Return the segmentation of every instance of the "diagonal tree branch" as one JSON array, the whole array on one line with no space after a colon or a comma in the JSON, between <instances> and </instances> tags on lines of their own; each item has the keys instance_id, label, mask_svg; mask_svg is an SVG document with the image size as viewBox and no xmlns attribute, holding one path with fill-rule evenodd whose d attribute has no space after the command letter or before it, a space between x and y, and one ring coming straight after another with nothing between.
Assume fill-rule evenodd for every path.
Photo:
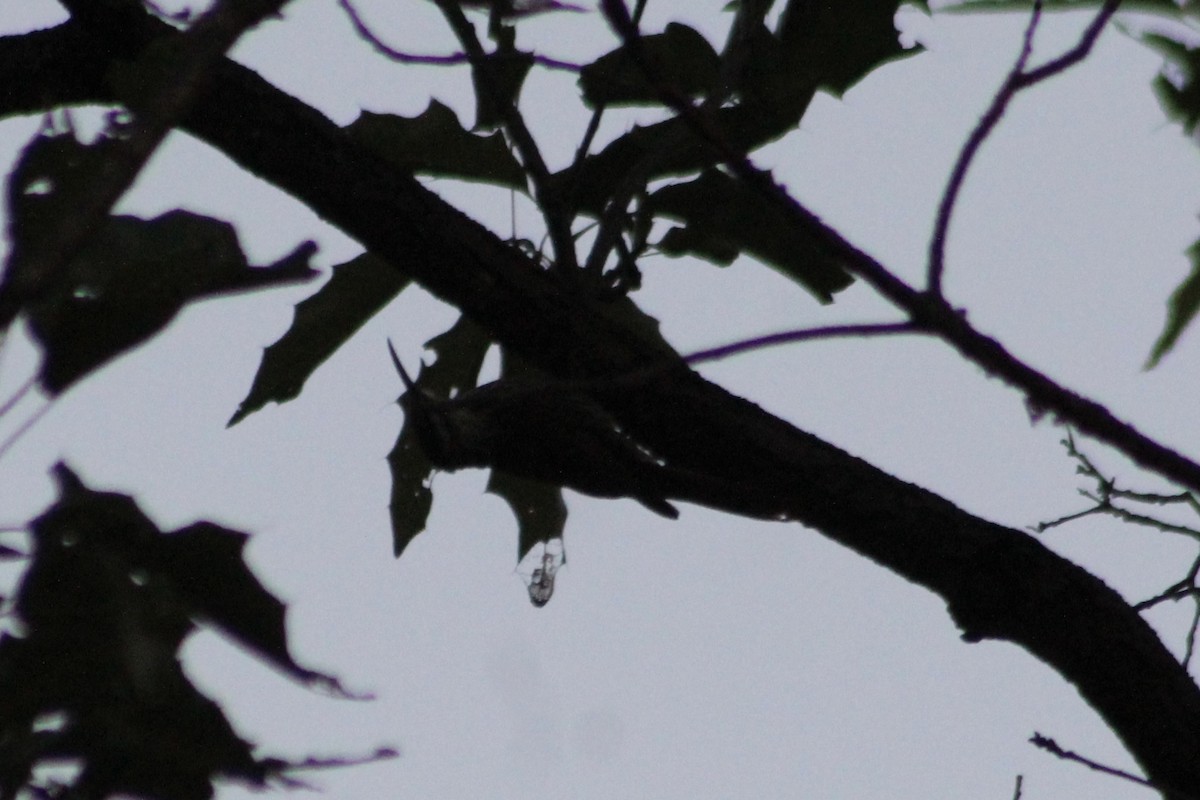
<instances>
[{"instance_id":1,"label":"diagonal tree branch","mask_svg":"<svg viewBox=\"0 0 1200 800\"><path fill-rule=\"evenodd\" d=\"M615 305L581 295L378 156L354 142L324 116L230 60L214 68L212 88L183 121L184 128L253 173L293 195L378 255L402 267L434 294L464 310L505 344L551 375L569 379L622 375L640 369L658 369L637 391L598 396L620 420L681 473L699 476L691 485L682 480L673 496L746 516L796 520L940 595L968 641L997 638L1018 644L1067 678L1116 732L1153 782L1200 795L1200 691L1148 626L1119 595L1087 572L1054 554L1029 535L972 516L942 498L896 478L722 390L691 372L668 346L624 321ZM0 116L37 111L65 103L113 100L101 77L114 51L134 49L169 31L150 23L80 31L74 22L37 34L35 54L25 37L0 38L0 87L21 86L0 96ZM35 56L25 63L14 52Z\"/></svg>"}]
</instances>

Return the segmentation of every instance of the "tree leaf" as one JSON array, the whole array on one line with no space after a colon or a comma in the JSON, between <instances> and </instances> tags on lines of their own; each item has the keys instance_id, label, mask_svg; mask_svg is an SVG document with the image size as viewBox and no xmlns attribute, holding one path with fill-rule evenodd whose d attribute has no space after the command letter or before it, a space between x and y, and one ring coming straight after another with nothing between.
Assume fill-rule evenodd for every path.
<instances>
[{"instance_id":1,"label":"tree leaf","mask_svg":"<svg viewBox=\"0 0 1200 800\"><path fill-rule=\"evenodd\" d=\"M44 240L51 218L72 212L73 177L86 159L103 157L103 150L79 144L72 132L38 137L26 149L9 182L12 248L4 283L36 283L40 287L28 298L25 309L32 333L44 352L38 381L49 392L56 395L93 370L162 330L189 301L309 280L318 274L308 263L317 246L308 241L276 263L262 268L250 267L240 247L232 224L176 209L150 221L131 216L109 216L87 245L56 275L41 279L23 275L48 243Z\"/></svg>"},{"instance_id":2,"label":"tree leaf","mask_svg":"<svg viewBox=\"0 0 1200 800\"><path fill-rule=\"evenodd\" d=\"M231 427L270 402L284 403L298 396L308 378L370 319L399 295L410 284L410 279L398 269L367 252L349 261L334 267L332 277L316 293L297 304L292 324L279 340L267 347L248 394L228 423Z\"/></svg>"},{"instance_id":3,"label":"tree leaf","mask_svg":"<svg viewBox=\"0 0 1200 800\"><path fill-rule=\"evenodd\" d=\"M1187 253L1192 263L1192 271L1175 290L1169 299L1167 319L1163 331L1154 345L1146 365L1147 369L1155 367L1159 362L1174 346L1183 332L1200 311L1200 240L1189 248Z\"/></svg>"},{"instance_id":4,"label":"tree leaf","mask_svg":"<svg viewBox=\"0 0 1200 800\"><path fill-rule=\"evenodd\" d=\"M720 76L720 59L708 41L696 30L680 23L670 22L662 33L643 36L641 40L642 51L654 68L656 80L675 92L689 96L702 95L716 89ZM619 47L584 67L579 81L585 103L592 108L605 105L660 105L661 86L649 83L640 65L635 62L624 47Z\"/></svg>"},{"instance_id":5,"label":"tree leaf","mask_svg":"<svg viewBox=\"0 0 1200 800\"><path fill-rule=\"evenodd\" d=\"M520 476L507 471L493 468L490 472L486 491L502 498L510 506L518 525L518 564L537 543L563 537L567 513L561 486ZM522 381L544 377L540 372L510 351L502 350L501 380Z\"/></svg>"},{"instance_id":6,"label":"tree leaf","mask_svg":"<svg viewBox=\"0 0 1200 800\"><path fill-rule=\"evenodd\" d=\"M529 479L496 469L491 469L486 491L501 498L510 506L518 525L518 563L536 544L556 538L562 538L568 512L563 499L561 486Z\"/></svg>"},{"instance_id":7,"label":"tree leaf","mask_svg":"<svg viewBox=\"0 0 1200 800\"><path fill-rule=\"evenodd\" d=\"M873 70L894 60L923 52L920 46L907 49L901 45L894 21L897 10L909 0L844 0L838 3L813 3L808 0L789 0L781 15L777 31L787 58L787 74L792 80L807 82L838 97ZM928 13L928 5L921 3L922 8Z\"/></svg>"},{"instance_id":8,"label":"tree leaf","mask_svg":"<svg viewBox=\"0 0 1200 800\"><path fill-rule=\"evenodd\" d=\"M1195 133L1200 117L1200 47L1193 47L1164 35L1148 33L1140 37L1144 43L1163 55L1166 61L1163 71L1154 79L1153 86L1160 103L1169 118L1180 123L1189 136Z\"/></svg>"},{"instance_id":9,"label":"tree leaf","mask_svg":"<svg viewBox=\"0 0 1200 800\"><path fill-rule=\"evenodd\" d=\"M677 257L687 255L693 255L720 266L729 266L741 252L737 246L729 242L725 236L701 226L680 227L676 226L667 231L657 245L658 249L669 256Z\"/></svg>"},{"instance_id":10,"label":"tree leaf","mask_svg":"<svg viewBox=\"0 0 1200 800\"><path fill-rule=\"evenodd\" d=\"M392 477L390 511L393 533L394 556L400 557L412 539L424 530L432 502L431 478L433 467L418 443L411 421L406 418L396 442L387 458ZM492 343L489 334L464 315L451 328L428 341L425 346L434 351L436 359L432 365L422 365L415 381L417 388L441 399L475 388L483 360Z\"/></svg>"},{"instance_id":11,"label":"tree leaf","mask_svg":"<svg viewBox=\"0 0 1200 800\"><path fill-rule=\"evenodd\" d=\"M490 183L523 192L527 191L524 172L509 150L501 134L480 135L472 133L463 128L453 110L436 100L431 100L426 110L416 117L408 118L397 115L364 112L345 129L353 136L404 169L417 174Z\"/></svg>"},{"instance_id":12,"label":"tree leaf","mask_svg":"<svg viewBox=\"0 0 1200 800\"><path fill-rule=\"evenodd\" d=\"M582 211L599 217L610 198L619 192L635 194L650 182L665 177L687 175L720 163L723 153L693 131L689 123L676 117L646 126L636 126L578 164L552 176L562 193L571 197ZM728 147L738 152L749 152L781 136L793 127L801 112L787 118L764 112L756 107L737 105L714 110L709 117L713 129Z\"/></svg>"},{"instance_id":13,"label":"tree leaf","mask_svg":"<svg viewBox=\"0 0 1200 800\"><path fill-rule=\"evenodd\" d=\"M745 252L804 286L821 302L831 302L833 293L847 287L853 280L836 260L827 255L821 247L767 201L724 172L715 169L706 171L696 180L671 185L654 192L649 200L656 214L669 217L685 223L684 231L669 235L664 251L675 255L688 251L700 257L719 256L723 259L731 251Z\"/></svg>"},{"instance_id":14,"label":"tree leaf","mask_svg":"<svg viewBox=\"0 0 1200 800\"><path fill-rule=\"evenodd\" d=\"M208 620L295 679L337 686L336 680L299 666L287 651L283 604L263 588L241 558L246 535L202 521L172 535L161 532L128 495L90 490L64 463L54 467L61 497L30 525L34 551L13 603L23 630L21 637L4 634L0 641L0 691L4 713L0 717L0 794L12 798L43 759L77 759L82 767L65 793L81 797L135 796L193 800L211 798L215 778L233 777L261 787L277 768L254 757L252 745L238 736L219 707L194 687L180 666L179 649L199 618ZM40 731L34 723L50 716L56 723Z\"/></svg>"}]
</instances>

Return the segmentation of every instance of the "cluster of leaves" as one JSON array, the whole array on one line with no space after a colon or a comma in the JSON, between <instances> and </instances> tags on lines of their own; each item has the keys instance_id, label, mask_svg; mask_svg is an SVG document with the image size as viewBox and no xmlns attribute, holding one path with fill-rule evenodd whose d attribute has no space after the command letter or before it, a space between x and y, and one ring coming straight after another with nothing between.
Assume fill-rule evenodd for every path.
<instances>
[{"instance_id":1,"label":"cluster of leaves","mask_svg":"<svg viewBox=\"0 0 1200 800\"><path fill-rule=\"evenodd\" d=\"M438 0L466 52L476 96L475 125L466 130L452 110L435 100L417 117L364 113L346 129L352 138L414 175L477 181L534 197L555 247L549 258L527 242L513 242L574 291L586 293L651 332L656 324L624 296L640 285L639 258L650 253L695 256L721 266L744 254L790 278L820 302L828 302L852 280L844 264L722 165L728 152L746 154L794 130L819 90L838 97L873 70L921 50L901 47L893 20L902 0L849 0L837 4L788 1L770 23L771 0L734 1L730 37L719 48L693 28L675 22L640 37L640 55L620 46L578 69L581 103L593 116L572 163L553 171L544 164L519 112L521 86L541 57L517 47L516 18L492 13L487 51L455 3ZM208 797L215 777L232 777L258 785L283 775L288 763L256 756L215 705L190 684L178 663L178 649L199 620L212 625L295 679L339 691L333 680L299 666L287 652L283 605L261 586L240 558L246 535L204 522L164 534L124 495L94 492L60 464L60 501L30 525L33 544L28 570L11 604L18 631L0 637L0 794L13 797L45 763L68 761L78 767L68 786L41 785L42 793L101 798L115 793L174 798ZM249 265L229 224L179 210L152 220L108 215L79 252L56 254L55 221L71 213L125 129L116 118L107 135L87 145L67 125L50 122L25 150L8 180L10 254L0 285L0 314L22 315L44 354L36 382L53 397L110 360L154 337L189 301L312 279L311 242L267 268ZM292 327L269 349L231 425L270 404L296 398L313 372L412 283L399 268L367 253L334 268L330 280L297 307ZM475 389L493 337L465 318L424 344L436 359L418 372L416 387L444 399ZM407 420L391 452L393 545L397 556L425 527L433 497L430 464ZM493 469L487 489L508 501L519 524L518 560L537 545L561 539L567 516L561 487ZM1169 66L1156 85L1165 108L1192 133L1200 119L1200 54L1181 32L1134 33L1166 56ZM1166 328L1151 356L1154 362L1169 350L1200 308L1200 242L1191 250L1195 270L1173 296ZM659 121L637 125L593 150L593 137L603 114L628 106L659 111ZM1195 11L1168 0L1141 0L1136 8L1180 24L1194 21ZM114 93L142 96L138 68L113 73ZM965 0L962 9L1008 10L1030 6L1010 0ZM672 109L676 100L690 103L707 128L703 133ZM502 381L529 369L505 352ZM1094 7L1096 0L1060 0L1047 7Z\"/></svg>"},{"instance_id":2,"label":"cluster of leaves","mask_svg":"<svg viewBox=\"0 0 1200 800\"><path fill-rule=\"evenodd\" d=\"M12 601L13 631L0 638L0 797L11 798L32 781L39 765L67 766L70 778L40 783L46 796L103 797L118 794L186 800L209 798L215 778L235 779L262 787L271 779L285 780L289 762L256 756L252 744L237 735L218 705L200 693L185 675L178 660L179 648L198 623L208 624L296 680L344 694L335 679L300 666L288 651L284 604L262 586L242 559L247 534L202 521L174 532L161 532L128 495L91 491L64 463L53 469L61 497L30 525L32 547L28 567Z\"/></svg>"},{"instance_id":3,"label":"cluster of leaves","mask_svg":"<svg viewBox=\"0 0 1200 800\"><path fill-rule=\"evenodd\" d=\"M654 322L619 297L639 284L637 259L648 252L697 257L725 266L743 253L789 277L823 303L852 281L844 269L766 202L719 167L723 155L664 104L664 94L677 94L703 101L712 125L729 145L745 153L794 130L817 90L839 96L869 72L895 59L920 51L901 47L894 22L899 0L856 0L839 9L791 2L773 26L765 20L770 3L744 2L735 7L733 33L720 53L699 31L677 22L641 38L656 71L654 82L621 46L579 69L580 100L593 113L592 131L605 111L622 105L660 109L662 121L636 126L590 153L592 134L586 134L574 162L559 171L539 173L540 156L525 138L518 105L521 87L537 56L517 48L513 19L491 19L493 50L472 63L476 108L474 129L465 130L452 110L434 99L423 113L413 118L365 112L347 128L350 134L401 167L420 175L481 182L535 196L550 229L571 230L571 253L557 247L546 269L572 272L573 285L608 297L628 315L653 328ZM366 255L335 268L333 280L298 307L292 328L267 351L253 387L230 424L271 402L295 398L312 371L408 285L395 267ZM397 556L423 528L432 502L430 466L407 423L390 454L394 548ZM418 374L417 385L438 398L474 389L483 358L492 344L486 333L462 319L454 327L426 344L437 360ZM537 543L561 538L566 515L560 488L493 471L488 487L511 505L519 523L518 560ZM582 259L572 249L589 230L594 234L591 254ZM466 52L479 54L483 44L456 28Z\"/></svg>"}]
</instances>

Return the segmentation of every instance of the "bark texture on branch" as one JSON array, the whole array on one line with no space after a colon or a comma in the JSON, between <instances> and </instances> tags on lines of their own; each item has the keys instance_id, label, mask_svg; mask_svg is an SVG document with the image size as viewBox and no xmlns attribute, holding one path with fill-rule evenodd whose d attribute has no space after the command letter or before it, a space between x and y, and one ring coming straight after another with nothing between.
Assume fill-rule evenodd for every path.
<instances>
[{"instance_id":1,"label":"bark texture on branch","mask_svg":"<svg viewBox=\"0 0 1200 800\"><path fill-rule=\"evenodd\" d=\"M696 481L677 486L675 496L743 516L797 520L943 597L967 640L1002 639L1020 645L1068 679L1114 730L1153 782L1185 796L1200 797L1200 690L1145 623L1110 587L1025 534L970 515L939 496L898 479L698 377L660 342L630 327L605 303L577 291L373 153L357 145L322 114L226 59L182 127L253 173L277 186L491 330L495 337L550 374L569 379L625 374L645 367L663 367L632 390L597 396L641 440ZM112 59L133 56L154 36L169 34L167 27L147 19L138 24L106 25L94 18L22 36L0 38L0 118L75 103L111 100L102 78Z\"/></svg>"}]
</instances>

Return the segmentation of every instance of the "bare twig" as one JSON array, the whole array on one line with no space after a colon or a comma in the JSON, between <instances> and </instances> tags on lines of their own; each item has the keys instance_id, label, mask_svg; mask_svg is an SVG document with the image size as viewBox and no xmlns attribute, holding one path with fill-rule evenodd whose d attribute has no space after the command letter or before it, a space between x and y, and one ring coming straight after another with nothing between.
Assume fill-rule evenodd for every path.
<instances>
[{"instance_id":1,"label":"bare twig","mask_svg":"<svg viewBox=\"0 0 1200 800\"><path fill-rule=\"evenodd\" d=\"M1018 81L1023 76L1025 67L1032 52L1033 39L1041 18L1042 0L1035 0L1030 19L1025 31L1021 49L1017 59L986 111L960 151L947 185L941 197L929 248L927 283L928 292L941 297L946 238L951 218L968 170L975 156L986 139L998 124L1012 99L1018 91Z\"/></svg>"},{"instance_id":2,"label":"bare twig","mask_svg":"<svg viewBox=\"0 0 1200 800\"><path fill-rule=\"evenodd\" d=\"M1069 456L1078 462L1077 473L1089 477L1097 483L1095 491L1080 490L1081 495L1093 501L1093 507L1082 511L1073 513L1033 526L1033 530L1039 533L1093 514L1106 514L1125 522L1152 528L1163 532L1185 535L1200 541L1200 530L1188 526L1172 523L1149 515L1137 513L1117 504L1115 499L1153 505L1162 505L1186 503L1196 510L1196 499L1188 492L1171 495L1131 491L1117 487L1115 477L1106 477L1084 452L1078 448L1072 435L1068 434L1062 442Z\"/></svg>"},{"instance_id":3,"label":"bare twig","mask_svg":"<svg viewBox=\"0 0 1200 800\"><path fill-rule=\"evenodd\" d=\"M465 51L446 55L419 55L407 53L396 49L386 44L370 29L349 0L337 0L347 15L358 36L368 43L376 52L398 63L422 65L458 65L470 63L470 57ZM582 65L533 53L534 62L546 68L566 71L577 73L581 71Z\"/></svg>"},{"instance_id":4,"label":"bare twig","mask_svg":"<svg viewBox=\"0 0 1200 800\"><path fill-rule=\"evenodd\" d=\"M1129 781L1151 789L1162 790L1157 785L1141 777L1125 771L1105 765L1082 756L1076 753L1062 748L1054 740L1036 732L1029 741L1035 746L1046 751L1059 758L1081 764L1093 770ZM1181 797L1173 792L1170 797L1176 798Z\"/></svg>"},{"instance_id":5,"label":"bare twig","mask_svg":"<svg viewBox=\"0 0 1200 800\"><path fill-rule=\"evenodd\" d=\"M1042 0L1035 0L1017 60L960 152L940 201L929 249L927 273L927 290L934 296L941 297L947 234L955 206L969 168L984 142L993 131L1018 93L1062 72L1086 58L1101 33L1119 6L1121 0L1107 0L1082 34L1077 44L1065 54L1032 71L1026 69L1032 50L1034 36L1041 18Z\"/></svg>"},{"instance_id":6,"label":"bare twig","mask_svg":"<svg viewBox=\"0 0 1200 800\"><path fill-rule=\"evenodd\" d=\"M1023 775L1017 775L1015 781L1013 800L1021 800L1022 795Z\"/></svg>"},{"instance_id":7,"label":"bare twig","mask_svg":"<svg viewBox=\"0 0 1200 800\"><path fill-rule=\"evenodd\" d=\"M131 184L167 134L187 112L211 73L211 67L245 31L277 12L289 0L220 0L185 33L180 34L179 46L169 79L155 86L140 103L124 138L110 140L109 152L90 166L91 173L82 181L73 213L59 215L54 223L56 229L39 237L41 244L15 275L9 275L0 290L0 329L5 329L28 302L44 294L56 275L78 252Z\"/></svg>"},{"instance_id":8,"label":"bare twig","mask_svg":"<svg viewBox=\"0 0 1200 800\"><path fill-rule=\"evenodd\" d=\"M918 329L909 323L884 323L876 324L841 325L786 331L738 341L730 344L699 351L684 356L685 362L692 365L705 362L714 361L755 350L805 341L836 338L881 336L920 333Z\"/></svg>"},{"instance_id":9,"label":"bare twig","mask_svg":"<svg viewBox=\"0 0 1200 800\"><path fill-rule=\"evenodd\" d=\"M1077 44L1070 50L1059 57L1039 67L1027 72L1022 76L1019 88L1031 86L1056 75L1085 59L1090 53L1100 35L1120 6L1122 0L1105 0L1096 16L1085 30Z\"/></svg>"},{"instance_id":10,"label":"bare twig","mask_svg":"<svg viewBox=\"0 0 1200 800\"><path fill-rule=\"evenodd\" d=\"M36 375L26 380L9 399L0 405L0 418L2 418L12 410L28 393L35 386L37 378Z\"/></svg>"},{"instance_id":11,"label":"bare twig","mask_svg":"<svg viewBox=\"0 0 1200 800\"><path fill-rule=\"evenodd\" d=\"M49 400L40 407L5 440L0 445L0 459L27 433L40 421L53 405L53 400Z\"/></svg>"},{"instance_id":12,"label":"bare twig","mask_svg":"<svg viewBox=\"0 0 1200 800\"><path fill-rule=\"evenodd\" d=\"M848 241L775 182L769 173L757 168L750 159L730 146L699 109L659 80L660 100L675 111L718 152L726 168L783 213L850 272L875 288L881 295L906 312L915 326L939 336L968 360L1022 391L1030 402L1122 452L1134 462L1175 482L1200 492L1200 464L1151 439L1116 417L1100 404L1066 388L1010 354L1000 343L976 330L961 313L947 304L943 298L910 286L874 258ZM601 0L602 12L651 81L655 79L641 51L639 33L621 0Z\"/></svg>"}]
</instances>

